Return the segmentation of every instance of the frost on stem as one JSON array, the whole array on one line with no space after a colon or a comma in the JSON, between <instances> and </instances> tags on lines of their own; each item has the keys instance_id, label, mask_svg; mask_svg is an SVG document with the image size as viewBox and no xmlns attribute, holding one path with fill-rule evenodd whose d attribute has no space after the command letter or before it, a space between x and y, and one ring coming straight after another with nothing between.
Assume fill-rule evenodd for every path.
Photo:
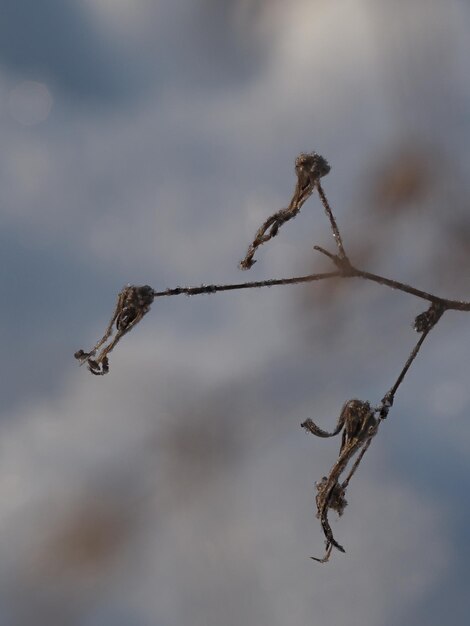
<instances>
[{"instance_id":1,"label":"frost on stem","mask_svg":"<svg viewBox=\"0 0 470 626\"><path fill-rule=\"evenodd\" d=\"M139 286L127 285L119 294L113 315L104 335L97 343L90 352L85 352L81 349L76 352L74 356L82 364L86 362L90 372L96 375L103 375L109 372L109 365L108 354L112 351L123 335L129 332L143 317L149 310L155 296L154 291L149 285ZM96 354L100 347L104 346L98 354Z\"/></svg>"},{"instance_id":2,"label":"frost on stem","mask_svg":"<svg viewBox=\"0 0 470 626\"><path fill-rule=\"evenodd\" d=\"M239 265L240 269L246 270L251 268L256 262L254 256L259 246L265 243L277 235L281 226L286 222L296 216L299 212L302 206L311 195L319 182L320 178L328 174L330 170L330 166L327 161L323 157L313 151L312 153L301 153L297 158L295 164L295 169L297 177L297 183L292 198L288 207L280 210L275 213L266 220L258 230L252 242L249 247L246 255Z\"/></svg>"}]
</instances>

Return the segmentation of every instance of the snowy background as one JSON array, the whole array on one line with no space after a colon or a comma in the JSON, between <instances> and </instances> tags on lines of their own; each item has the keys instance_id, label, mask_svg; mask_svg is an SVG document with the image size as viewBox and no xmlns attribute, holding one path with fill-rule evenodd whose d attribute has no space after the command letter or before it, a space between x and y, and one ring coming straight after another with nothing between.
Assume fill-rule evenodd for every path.
<instances>
[{"instance_id":1,"label":"snowy background","mask_svg":"<svg viewBox=\"0 0 470 626\"><path fill-rule=\"evenodd\" d=\"M313 196L275 240L258 250L256 267L244 274L236 267L256 229L266 217L289 202L295 183L294 160L300 151L319 151L333 166L323 185L337 216L348 251L357 265L450 297L469 299L470 225L470 79L470 6L465 0L178 0L0 0L0 245L2 373L0 377L0 621L7 626L375 626L460 624L468 620L470 449L468 323L466 315L449 312L433 332L401 388L394 408L349 488L349 507L332 528L348 552L322 567L307 557L323 553L323 535L314 514L314 484L332 465L340 442L314 439L299 428L308 416L330 429L345 401L356 396L377 403L394 381L417 337L411 322L427 305L411 297L364 282L330 283L157 300L143 322L111 353L109 376L95 379L72 358L76 349L91 347L104 331L120 289L127 283L167 287L285 277L329 268L312 250L314 243L332 248L331 235L318 199Z\"/></svg>"}]
</instances>

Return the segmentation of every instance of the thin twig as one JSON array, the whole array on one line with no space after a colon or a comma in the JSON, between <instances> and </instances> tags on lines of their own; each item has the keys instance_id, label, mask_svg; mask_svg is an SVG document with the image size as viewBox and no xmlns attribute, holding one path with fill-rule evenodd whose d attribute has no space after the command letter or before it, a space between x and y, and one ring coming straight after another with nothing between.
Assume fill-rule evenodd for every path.
<instances>
[{"instance_id":1,"label":"thin twig","mask_svg":"<svg viewBox=\"0 0 470 626\"><path fill-rule=\"evenodd\" d=\"M421 290L407 284L365 271L354 268L352 277L357 277L377 283L415 296L422 299L432 302L441 303L448 309L461 310L466 310L470 311L470 302L466 302L449 300Z\"/></svg>"},{"instance_id":2,"label":"thin twig","mask_svg":"<svg viewBox=\"0 0 470 626\"><path fill-rule=\"evenodd\" d=\"M161 291L154 291L154 297L171 296L184 294L189 295L211 294L219 292L254 288L267 287L278 285L298 284L333 278L360 278L367 281L371 281L396 290L413 295L418 298L431 302L440 304L447 310L453 310L465 312L470 312L470 301L460 301L443 298L418 289L404 283L352 267L346 274L341 270L333 272L322 273L286 278L220 285L202 285L198 287L181 287L171 288ZM315 246L316 250L321 250L333 259L338 258L319 247Z\"/></svg>"},{"instance_id":3,"label":"thin twig","mask_svg":"<svg viewBox=\"0 0 470 626\"><path fill-rule=\"evenodd\" d=\"M386 396L391 399L392 403L396 393L399 387L403 381L411 365L418 354L422 345L424 341L428 335L431 329L428 329L421 335L417 343L410 354L406 362L395 383Z\"/></svg>"},{"instance_id":4,"label":"thin twig","mask_svg":"<svg viewBox=\"0 0 470 626\"><path fill-rule=\"evenodd\" d=\"M339 256L343 259L347 258L337 223L330 206L327 198L322 187L319 179L316 184L317 190L326 213L329 219L334 238L338 248Z\"/></svg>"},{"instance_id":5,"label":"thin twig","mask_svg":"<svg viewBox=\"0 0 470 626\"><path fill-rule=\"evenodd\" d=\"M219 292L275 286L281 285L298 284L312 282L341 276L340 271L334 271L289 278L273 279L240 283L220 285L202 285L198 287L178 287L161 291L154 291L154 297L172 296L184 294L189 296L205 294L211 294Z\"/></svg>"}]
</instances>

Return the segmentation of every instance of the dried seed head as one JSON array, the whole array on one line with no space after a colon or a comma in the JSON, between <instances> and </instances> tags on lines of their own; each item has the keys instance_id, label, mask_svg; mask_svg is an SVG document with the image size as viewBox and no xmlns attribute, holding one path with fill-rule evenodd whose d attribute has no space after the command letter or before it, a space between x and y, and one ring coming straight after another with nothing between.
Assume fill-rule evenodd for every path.
<instances>
[{"instance_id":1,"label":"dried seed head","mask_svg":"<svg viewBox=\"0 0 470 626\"><path fill-rule=\"evenodd\" d=\"M366 416L371 410L370 403L366 401L362 401L358 399L351 399L345 403L342 410L346 415L346 419L355 419L358 421L362 421L362 418Z\"/></svg>"},{"instance_id":2,"label":"dried seed head","mask_svg":"<svg viewBox=\"0 0 470 626\"><path fill-rule=\"evenodd\" d=\"M126 331L137 319L142 317L149 309L154 299L154 291L149 285L141 286L131 286L126 287L121 293L122 297L122 302L116 318L116 329L119 331Z\"/></svg>"},{"instance_id":3,"label":"dried seed head","mask_svg":"<svg viewBox=\"0 0 470 626\"><path fill-rule=\"evenodd\" d=\"M310 153L301 153L297 158L295 164L295 169L301 188L302 188L308 185L314 185L318 180L320 178L328 174L331 168L327 161L320 155L314 152Z\"/></svg>"},{"instance_id":4,"label":"dried seed head","mask_svg":"<svg viewBox=\"0 0 470 626\"><path fill-rule=\"evenodd\" d=\"M109 364L108 355L116 345L122 336L130 331L143 317L149 310L155 296L153 288L147 285L141 286L128 285L119 293L117 303L113 315L104 335L89 353L79 349L74 356L82 365L86 362L89 370L92 374L100 376L109 373ZM97 353L100 347L101 351Z\"/></svg>"},{"instance_id":5,"label":"dried seed head","mask_svg":"<svg viewBox=\"0 0 470 626\"><path fill-rule=\"evenodd\" d=\"M354 438L362 438L369 434L370 429L376 427L376 420L372 409L369 402L363 401L357 399L353 399L345 403L341 414L344 418L344 430L343 447L349 441Z\"/></svg>"}]
</instances>

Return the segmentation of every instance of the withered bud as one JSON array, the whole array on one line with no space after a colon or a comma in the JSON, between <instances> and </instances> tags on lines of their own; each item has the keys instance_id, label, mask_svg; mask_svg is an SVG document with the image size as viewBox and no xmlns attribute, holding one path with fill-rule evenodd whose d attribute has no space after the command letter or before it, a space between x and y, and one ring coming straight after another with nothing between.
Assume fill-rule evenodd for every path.
<instances>
[{"instance_id":1,"label":"withered bud","mask_svg":"<svg viewBox=\"0 0 470 626\"><path fill-rule=\"evenodd\" d=\"M327 161L320 155L314 152L310 153L301 153L297 158L295 164L295 169L301 188L311 185L313 186L320 178L328 174L331 168Z\"/></svg>"},{"instance_id":2,"label":"withered bud","mask_svg":"<svg viewBox=\"0 0 470 626\"><path fill-rule=\"evenodd\" d=\"M418 315L415 319L414 324L414 328L418 333L427 332L432 329L434 325L438 322L445 310L444 306L442 304L434 302L430 306L428 310Z\"/></svg>"},{"instance_id":3,"label":"withered bud","mask_svg":"<svg viewBox=\"0 0 470 626\"><path fill-rule=\"evenodd\" d=\"M113 315L103 336L88 353L81 349L74 353L74 357L80 361L80 365L86 363L90 372L95 375L100 376L109 373L109 364L108 355L114 348L123 335L129 332L143 317L149 310L155 296L155 291L148 285L141 286L127 285L119 294Z\"/></svg>"},{"instance_id":4,"label":"withered bud","mask_svg":"<svg viewBox=\"0 0 470 626\"><path fill-rule=\"evenodd\" d=\"M154 299L154 290L149 285L139 286L130 285L121 292L122 298L121 307L118 313L116 321L116 329L122 331L126 331L130 325L134 323L136 319L143 316L149 309Z\"/></svg>"},{"instance_id":5,"label":"withered bud","mask_svg":"<svg viewBox=\"0 0 470 626\"><path fill-rule=\"evenodd\" d=\"M353 399L344 404L342 411L342 415L344 419L344 425L345 437L343 440L343 445L352 439L358 437L361 439L369 435L371 430L375 428L377 422L375 418L369 402L363 401L357 399Z\"/></svg>"},{"instance_id":6,"label":"withered bud","mask_svg":"<svg viewBox=\"0 0 470 626\"><path fill-rule=\"evenodd\" d=\"M74 353L74 358L76 358L78 360L83 362L84 361L90 356L91 356L91 353L86 353L82 348Z\"/></svg>"}]
</instances>

